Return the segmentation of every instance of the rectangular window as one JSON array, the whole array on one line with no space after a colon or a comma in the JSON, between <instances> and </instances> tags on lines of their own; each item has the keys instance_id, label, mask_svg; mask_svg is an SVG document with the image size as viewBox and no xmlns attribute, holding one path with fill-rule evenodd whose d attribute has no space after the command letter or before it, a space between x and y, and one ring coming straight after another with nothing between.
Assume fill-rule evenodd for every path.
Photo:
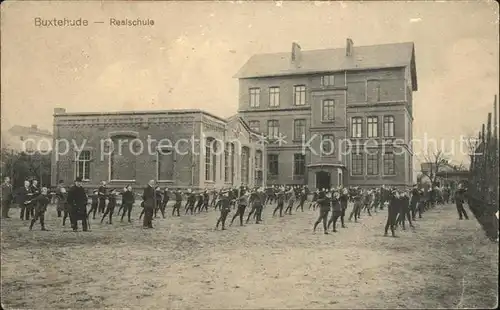
<instances>
[{"instance_id":1,"label":"rectangular window","mask_svg":"<svg viewBox=\"0 0 500 310\"><path fill-rule=\"evenodd\" d=\"M322 121L326 121L330 122L335 120L335 101L330 99L326 100L325 99L322 103Z\"/></svg>"},{"instance_id":2,"label":"rectangular window","mask_svg":"<svg viewBox=\"0 0 500 310\"><path fill-rule=\"evenodd\" d=\"M278 87L270 87L269 90L269 103L270 107L278 107L280 104L280 88Z\"/></svg>"},{"instance_id":3,"label":"rectangular window","mask_svg":"<svg viewBox=\"0 0 500 310\"><path fill-rule=\"evenodd\" d=\"M334 135L328 134L326 134L322 136L321 143L321 155L326 156L328 156L333 155L334 151L334 145L335 141L334 139Z\"/></svg>"},{"instance_id":4,"label":"rectangular window","mask_svg":"<svg viewBox=\"0 0 500 310\"><path fill-rule=\"evenodd\" d=\"M351 136L354 138L361 138L362 136L362 118L360 117L354 117L352 118L351 129Z\"/></svg>"},{"instance_id":5,"label":"rectangular window","mask_svg":"<svg viewBox=\"0 0 500 310\"><path fill-rule=\"evenodd\" d=\"M367 175L379 175L379 154L373 150L370 150L368 154L367 155Z\"/></svg>"},{"instance_id":6,"label":"rectangular window","mask_svg":"<svg viewBox=\"0 0 500 310\"><path fill-rule=\"evenodd\" d=\"M394 137L394 117L392 116L384 116L384 137Z\"/></svg>"},{"instance_id":7,"label":"rectangular window","mask_svg":"<svg viewBox=\"0 0 500 310\"><path fill-rule=\"evenodd\" d=\"M279 156L276 154L269 154L268 157L268 173L275 176L278 175L279 171L278 166L279 168Z\"/></svg>"},{"instance_id":8,"label":"rectangular window","mask_svg":"<svg viewBox=\"0 0 500 310\"><path fill-rule=\"evenodd\" d=\"M378 137L378 117L374 116L372 116L367 118L367 137L371 138L376 137Z\"/></svg>"},{"instance_id":9,"label":"rectangular window","mask_svg":"<svg viewBox=\"0 0 500 310\"><path fill-rule=\"evenodd\" d=\"M277 120L269 120L268 123L268 137L273 138L275 138L279 136L279 121Z\"/></svg>"},{"instance_id":10,"label":"rectangular window","mask_svg":"<svg viewBox=\"0 0 500 310\"><path fill-rule=\"evenodd\" d=\"M260 88L251 88L249 89L250 97L250 107L259 107L260 105Z\"/></svg>"},{"instance_id":11,"label":"rectangular window","mask_svg":"<svg viewBox=\"0 0 500 310\"><path fill-rule=\"evenodd\" d=\"M170 181L174 180L174 153L171 148L159 148L157 151L157 180L164 181Z\"/></svg>"},{"instance_id":12,"label":"rectangular window","mask_svg":"<svg viewBox=\"0 0 500 310\"><path fill-rule=\"evenodd\" d=\"M294 168L293 175L296 176L304 176L305 174L305 155L303 154L294 154Z\"/></svg>"},{"instance_id":13,"label":"rectangular window","mask_svg":"<svg viewBox=\"0 0 500 310\"><path fill-rule=\"evenodd\" d=\"M305 105L306 103L306 86L302 85L298 85L300 86L294 86L294 105L299 106Z\"/></svg>"},{"instance_id":14,"label":"rectangular window","mask_svg":"<svg viewBox=\"0 0 500 310\"><path fill-rule=\"evenodd\" d=\"M305 140L306 128L306 123L305 119L296 119L298 120L294 120L294 140L300 140L300 141L304 138Z\"/></svg>"},{"instance_id":15,"label":"rectangular window","mask_svg":"<svg viewBox=\"0 0 500 310\"><path fill-rule=\"evenodd\" d=\"M333 86L334 84L334 75L326 75L321 78L321 85L325 87L328 86Z\"/></svg>"},{"instance_id":16,"label":"rectangular window","mask_svg":"<svg viewBox=\"0 0 500 310\"><path fill-rule=\"evenodd\" d=\"M367 102L372 102L370 103L379 102L380 100L380 82L377 80L368 80L367 83Z\"/></svg>"},{"instance_id":17,"label":"rectangular window","mask_svg":"<svg viewBox=\"0 0 500 310\"><path fill-rule=\"evenodd\" d=\"M394 153L391 153L389 152L384 154L383 162L384 166L384 175L395 175L395 157Z\"/></svg>"},{"instance_id":18,"label":"rectangular window","mask_svg":"<svg viewBox=\"0 0 500 310\"><path fill-rule=\"evenodd\" d=\"M260 121L254 120L255 121L250 121L249 124L250 129L256 132L260 132Z\"/></svg>"},{"instance_id":19,"label":"rectangular window","mask_svg":"<svg viewBox=\"0 0 500 310\"><path fill-rule=\"evenodd\" d=\"M364 167L364 165L363 154L359 153L354 153L352 154L351 155L351 174L354 175L363 175Z\"/></svg>"},{"instance_id":20,"label":"rectangular window","mask_svg":"<svg viewBox=\"0 0 500 310\"><path fill-rule=\"evenodd\" d=\"M90 180L90 170L91 154L89 150L84 150L79 153L80 154L76 153L75 156L75 171L76 177L80 177L84 180L86 181Z\"/></svg>"}]
</instances>

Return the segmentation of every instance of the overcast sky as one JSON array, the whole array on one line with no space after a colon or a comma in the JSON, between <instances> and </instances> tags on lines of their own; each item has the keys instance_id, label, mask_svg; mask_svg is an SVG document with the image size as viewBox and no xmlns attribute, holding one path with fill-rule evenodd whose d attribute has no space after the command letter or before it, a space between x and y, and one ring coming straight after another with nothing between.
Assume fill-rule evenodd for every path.
<instances>
[{"instance_id":1,"label":"overcast sky","mask_svg":"<svg viewBox=\"0 0 500 310\"><path fill-rule=\"evenodd\" d=\"M415 42L419 90L414 95L414 138L428 136L447 140L458 137L460 133L475 133L492 109L494 94L498 93L499 76L498 17L498 3L480 2L450 2L318 3L282 2L235 3L185 2L170 3L108 2L65 3L33 2L2 3L1 28L1 75L2 131L15 124L25 125L36 124L52 131L53 107L62 107L71 112L168 109L175 108L200 108L221 116L229 116L236 113L238 102L238 82L232 77L252 54L289 51L293 41L299 42L303 50L344 47L346 38L353 38L354 46L409 41ZM38 28L34 26L34 17L49 18L83 18L90 21L89 28ZM108 25L111 17L153 19L154 27L119 28ZM105 24L93 24L101 20Z\"/></svg>"}]
</instances>

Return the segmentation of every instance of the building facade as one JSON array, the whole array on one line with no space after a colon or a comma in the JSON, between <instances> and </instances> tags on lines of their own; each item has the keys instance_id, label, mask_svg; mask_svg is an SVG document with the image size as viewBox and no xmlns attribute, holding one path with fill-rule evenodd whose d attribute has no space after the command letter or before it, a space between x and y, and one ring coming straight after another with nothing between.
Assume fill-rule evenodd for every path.
<instances>
[{"instance_id":1,"label":"building facade","mask_svg":"<svg viewBox=\"0 0 500 310\"><path fill-rule=\"evenodd\" d=\"M4 133L2 133L2 147L16 152L24 151L29 153L37 151L40 151L47 154L52 148L52 134L47 130L39 128L37 125L25 126L15 125Z\"/></svg>"},{"instance_id":2,"label":"building facade","mask_svg":"<svg viewBox=\"0 0 500 310\"><path fill-rule=\"evenodd\" d=\"M238 115L227 119L220 118L200 110L184 110L102 113L69 113L59 108L54 110L54 149L52 157L52 184L54 185L60 180L70 182L79 176L83 178L85 187L97 187L101 181L107 181L110 187L121 188L129 184L135 187L145 186L149 180L157 180L160 186L172 188L219 188L242 185L255 186L264 186L266 181L266 157L265 149L245 122Z\"/></svg>"},{"instance_id":3,"label":"building facade","mask_svg":"<svg viewBox=\"0 0 500 310\"><path fill-rule=\"evenodd\" d=\"M413 92L417 90L417 81L414 44L406 43L354 47L352 40L347 39L346 48L302 51L298 44L293 43L291 53L264 54L252 56L235 76L239 81L239 113L251 129L277 142L267 145L267 184L306 184L311 188L327 188L339 185L363 186L367 187L385 185L406 187L413 183L412 121Z\"/></svg>"}]
</instances>

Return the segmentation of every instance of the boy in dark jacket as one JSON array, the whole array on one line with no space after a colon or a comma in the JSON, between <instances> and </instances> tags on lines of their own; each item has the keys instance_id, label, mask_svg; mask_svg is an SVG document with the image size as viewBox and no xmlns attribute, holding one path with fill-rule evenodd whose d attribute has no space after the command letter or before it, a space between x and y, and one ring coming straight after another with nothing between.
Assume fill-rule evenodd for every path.
<instances>
[{"instance_id":1,"label":"boy in dark jacket","mask_svg":"<svg viewBox=\"0 0 500 310\"><path fill-rule=\"evenodd\" d=\"M47 192L48 192L46 187L42 187L41 193L31 200L26 202L26 204L31 204L34 206L35 210L35 214L31 222L29 229L32 230L32 229L34 225L37 220L40 220L41 228L42 231L46 231L44 220L44 215L46 211L47 207L47 206L50 202L50 198L48 197Z\"/></svg>"}]
</instances>

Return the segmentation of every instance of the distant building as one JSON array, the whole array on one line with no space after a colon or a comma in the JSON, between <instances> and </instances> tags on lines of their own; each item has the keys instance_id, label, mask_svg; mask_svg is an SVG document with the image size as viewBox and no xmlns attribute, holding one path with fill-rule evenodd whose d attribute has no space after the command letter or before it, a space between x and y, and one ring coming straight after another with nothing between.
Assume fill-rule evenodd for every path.
<instances>
[{"instance_id":1,"label":"distant building","mask_svg":"<svg viewBox=\"0 0 500 310\"><path fill-rule=\"evenodd\" d=\"M53 151L52 166L52 185L56 184L58 180L72 181L79 176L83 178L86 187L97 187L101 181L107 181L110 186L121 188L128 184L137 187L145 186L149 180L157 180L160 186L172 188L220 188L239 185L258 186L265 185L265 149L245 122L238 115L225 119L200 110L137 111L133 112L99 113L67 113L63 108L54 110L54 139L70 142L68 149L59 141L59 156Z\"/></svg>"},{"instance_id":2,"label":"distant building","mask_svg":"<svg viewBox=\"0 0 500 310\"><path fill-rule=\"evenodd\" d=\"M413 183L413 154L411 141L413 134L413 92L418 90L414 43L404 43L354 47L352 39L347 39L345 48L302 51L298 43L293 43L291 52L253 55L235 76L239 81L239 114L248 123L250 128L278 141L267 146L267 184L306 184L311 188L327 188L339 185L363 186L368 187L385 185L406 187ZM340 144L341 140L350 142L354 147L354 152L348 152L346 142ZM375 145L366 141L376 141Z\"/></svg>"},{"instance_id":3,"label":"distant building","mask_svg":"<svg viewBox=\"0 0 500 310\"><path fill-rule=\"evenodd\" d=\"M2 147L9 149L16 152L25 151L30 152L37 151L41 151L45 152L52 149L52 134L50 131L38 128L38 125L31 125L30 127L15 125L6 131L8 132L2 134Z\"/></svg>"},{"instance_id":4,"label":"distant building","mask_svg":"<svg viewBox=\"0 0 500 310\"><path fill-rule=\"evenodd\" d=\"M436 185L444 186L448 186L452 188L456 188L460 183L465 184L468 182L469 176L469 169L463 169L448 163L443 164L439 166L439 169L437 169L435 163L426 162L421 164L421 168L422 176L421 183L426 183L427 181L430 185L430 180L429 176L433 178L435 177L435 181Z\"/></svg>"}]
</instances>

